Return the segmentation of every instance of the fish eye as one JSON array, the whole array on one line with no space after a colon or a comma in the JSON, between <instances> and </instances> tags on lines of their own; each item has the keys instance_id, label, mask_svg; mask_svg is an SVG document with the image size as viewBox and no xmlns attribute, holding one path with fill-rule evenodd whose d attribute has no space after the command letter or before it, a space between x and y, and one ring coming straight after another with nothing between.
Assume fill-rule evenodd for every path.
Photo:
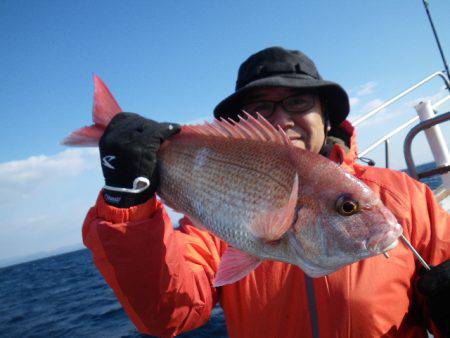
<instances>
[{"instance_id":1,"label":"fish eye","mask_svg":"<svg viewBox=\"0 0 450 338\"><path fill-rule=\"evenodd\" d=\"M358 202L347 195L342 195L336 200L336 204L335 206L338 213L344 216L348 216L352 215L356 213L360 210L359 204Z\"/></svg>"}]
</instances>

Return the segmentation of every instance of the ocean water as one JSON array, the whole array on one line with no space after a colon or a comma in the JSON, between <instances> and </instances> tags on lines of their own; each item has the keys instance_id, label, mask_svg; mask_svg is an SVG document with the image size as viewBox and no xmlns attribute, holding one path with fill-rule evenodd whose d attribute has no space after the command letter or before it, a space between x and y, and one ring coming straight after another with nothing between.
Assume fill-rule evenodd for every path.
<instances>
[{"instance_id":1,"label":"ocean water","mask_svg":"<svg viewBox=\"0 0 450 338\"><path fill-rule=\"evenodd\" d=\"M138 333L133 325L129 320L111 290L106 284L92 262L90 254L86 249L0 269L0 337L134 337L149 337ZM180 336L183 337L228 337L222 310L217 306L213 311L210 321L205 326ZM434 189L441 184L440 178L432 178L426 182ZM421 171L431 167L428 165L418 169Z\"/></svg>"},{"instance_id":2,"label":"ocean water","mask_svg":"<svg viewBox=\"0 0 450 338\"><path fill-rule=\"evenodd\" d=\"M150 337L139 334L116 299L114 294L104 281L92 262L90 252L86 249L0 269L0 337L131 337ZM222 311L219 306L213 310L211 320L203 327L180 336L181 337L228 337Z\"/></svg>"}]
</instances>

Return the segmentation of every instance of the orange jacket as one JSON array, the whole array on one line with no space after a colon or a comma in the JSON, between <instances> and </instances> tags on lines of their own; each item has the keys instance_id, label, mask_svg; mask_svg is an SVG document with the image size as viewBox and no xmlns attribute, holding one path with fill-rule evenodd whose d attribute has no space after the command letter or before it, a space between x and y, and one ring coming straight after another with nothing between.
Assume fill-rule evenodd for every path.
<instances>
[{"instance_id":1,"label":"orange jacket","mask_svg":"<svg viewBox=\"0 0 450 338\"><path fill-rule=\"evenodd\" d=\"M216 302L220 301L224 311L230 337L427 337L425 327L429 324L424 310L423 301L413 286L420 265L410 251L401 243L391 251L389 260L381 255L360 261L322 278L310 279L296 266L279 262L265 261L253 272L239 282L217 289L212 286L212 281L227 244L211 234L193 227L187 218L181 219L179 228L175 231L162 204L153 199L142 205L126 209L120 209L107 205L100 195L95 206L89 211L83 226L83 241L92 252L95 263L107 282L113 289L128 315L140 332L161 336L173 336L198 327L206 323ZM331 157L374 190L403 226L405 235L430 264L436 265L450 257L450 217L436 202L429 188L402 173L386 169L363 166L354 163L356 150L353 134L351 151L347 153L335 144ZM343 123L348 133L354 133L350 123Z\"/></svg>"}]
</instances>

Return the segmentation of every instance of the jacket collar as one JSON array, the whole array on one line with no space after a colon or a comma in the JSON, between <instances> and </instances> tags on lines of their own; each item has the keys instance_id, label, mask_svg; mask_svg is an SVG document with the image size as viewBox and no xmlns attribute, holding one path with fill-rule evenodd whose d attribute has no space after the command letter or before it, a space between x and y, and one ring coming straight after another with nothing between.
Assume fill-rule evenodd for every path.
<instances>
[{"instance_id":1,"label":"jacket collar","mask_svg":"<svg viewBox=\"0 0 450 338\"><path fill-rule=\"evenodd\" d=\"M334 144L332 149L328 157L331 160L341 165L345 169L351 173L354 173L354 164L357 159L357 150L356 133L355 129L351 123L347 119L338 127L341 129L348 135L350 145L349 149L343 146L338 144Z\"/></svg>"}]
</instances>

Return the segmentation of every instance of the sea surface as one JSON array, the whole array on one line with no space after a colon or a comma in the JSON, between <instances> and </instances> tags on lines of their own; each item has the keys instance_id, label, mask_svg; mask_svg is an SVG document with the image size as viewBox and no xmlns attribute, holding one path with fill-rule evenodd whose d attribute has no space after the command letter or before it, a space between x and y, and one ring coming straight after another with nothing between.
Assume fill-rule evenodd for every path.
<instances>
[{"instance_id":1,"label":"sea surface","mask_svg":"<svg viewBox=\"0 0 450 338\"><path fill-rule=\"evenodd\" d=\"M73 252L16 265L0 269L0 337L134 337L149 337L138 333L133 325L129 320L111 290L106 284L92 262L89 250L80 250ZM217 306L213 311L211 319L205 326L180 336L181 337L228 337L222 310ZM440 180L434 178L427 182L433 189L440 185ZM418 169L422 171L430 167L428 165Z\"/></svg>"},{"instance_id":2,"label":"sea surface","mask_svg":"<svg viewBox=\"0 0 450 338\"><path fill-rule=\"evenodd\" d=\"M85 249L0 269L0 337L131 337L150 337L139 334L116 299L113 292L104 281L92 262L90 252ZM180 336L182 337L228 337L221 308L217 307L213 311L211 321L201 328Z\"/></svg>"}]
</instances>

